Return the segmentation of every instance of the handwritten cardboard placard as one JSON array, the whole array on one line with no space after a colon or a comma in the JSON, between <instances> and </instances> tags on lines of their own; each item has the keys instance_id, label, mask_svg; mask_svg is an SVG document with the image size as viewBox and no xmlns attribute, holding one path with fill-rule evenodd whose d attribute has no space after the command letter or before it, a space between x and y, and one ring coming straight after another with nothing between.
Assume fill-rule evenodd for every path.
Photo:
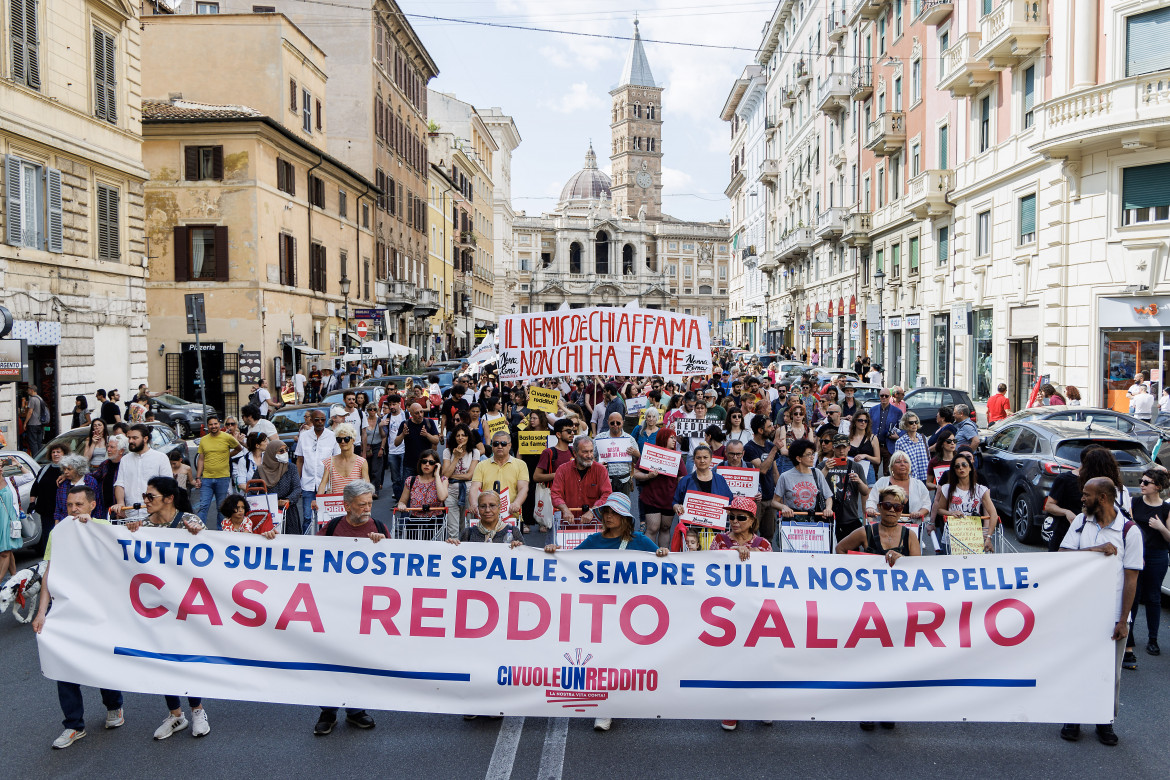
<instances>
[{"instance_id":1,"label":"handwritten cardboard placard","mask_svg":"<svg viewBox=\"0 0 1170 780\"><path fill-rule=\"evenodd\" d=\"M951 554L984 554L983 526L981 517L975 516L965 516L947 518L947 526L951 542Z\"/></svg>"},{"instance_id":2,"label":"handwritten cardboard placard","mask_svg":"<svg viewBox=\"0 0 1170 780\"><path fill-rule=\"evenodd\" d=\"M543 388L536 386L529 386L527 389L527 408L531 410L536 410L543 411L547 413L555 413L558 411L561 394L558 390Z\"/></svg>"},{"instance_id":3,"label":"handwritten cardboard placard","mask_svg":"<svg viewBox=\"0 0 1170 780\"><path fill-rule=\"evenodd\" d=\"M486 428L489 440L498 433L507 433L509 429L507 418L500 417L486 422Z\"/></svg>"}]
</instances>

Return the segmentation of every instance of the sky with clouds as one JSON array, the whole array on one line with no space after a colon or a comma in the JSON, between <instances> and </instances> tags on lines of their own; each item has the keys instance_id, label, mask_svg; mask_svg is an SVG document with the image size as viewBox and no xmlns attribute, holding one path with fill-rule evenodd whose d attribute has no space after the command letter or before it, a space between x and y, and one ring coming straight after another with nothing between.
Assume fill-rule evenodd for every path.
<instances>
[{"instance_id":1,"label":"sky with clouds","mask_svg":"<svg viewBox=\"0 0 1170 780\"><path fill-rule=\"evenodd\" d=\"M642 0L639 6L623 0L398 0L400 5L441 71L430 87L450 93L479 107L498 106L513 117L523 141L513 156L513 207L533 215L552 209L565 181L583 166L586 149L592 139L602 169L608 171L610 90L617 82L631 42L471 25L421 18L425 16L631 37L635 10L639 17L643 39L735 46L754 50L760 41L760 32L775 8L775 2L723 2L699 4L694 0ZM655 80L663 86L664 211L682 219L715 220L729 216L729 205L722 193L728 182L729 127L718 117L733 82L752 59L752 52L645 43L645 49Z\"/></svg>"}]
</instances>

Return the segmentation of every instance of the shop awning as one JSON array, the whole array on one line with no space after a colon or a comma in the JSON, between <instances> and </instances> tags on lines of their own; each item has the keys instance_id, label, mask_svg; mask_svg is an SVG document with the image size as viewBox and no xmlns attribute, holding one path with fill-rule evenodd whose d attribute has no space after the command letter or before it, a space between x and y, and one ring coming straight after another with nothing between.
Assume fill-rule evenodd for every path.
<instances>
[{"instance_id":1,"label":"shop awning","mask_svg":"<svg viewBox=\"0 0 1170 780\"><path fill-rule=\"evenodd\" d=\"M320 356L326 354L325 352L302 344L297 344L285 342L285 346L289 347L295 351L299 351L303 354L313 356Z\"/></svg>"}]
</instances>

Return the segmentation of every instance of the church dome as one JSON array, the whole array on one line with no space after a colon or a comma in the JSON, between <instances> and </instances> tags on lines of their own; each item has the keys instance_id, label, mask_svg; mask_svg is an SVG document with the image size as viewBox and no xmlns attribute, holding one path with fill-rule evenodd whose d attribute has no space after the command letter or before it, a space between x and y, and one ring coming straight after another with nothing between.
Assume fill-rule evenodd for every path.
<instances>
[{"instance_id":1,"label":"church dome","mask_svg":"<svg viewBox=\"0 0 1170 780\"><path fill-rule=\"evenodd\" d=\"M590 144L586 157L585 166L570 178L563 188L560 198L561 203L576 200L589 200L599 198L603 193L607 197L612 197L610 177L598 169L596 156Z\"/></svg>"}]
</instances>

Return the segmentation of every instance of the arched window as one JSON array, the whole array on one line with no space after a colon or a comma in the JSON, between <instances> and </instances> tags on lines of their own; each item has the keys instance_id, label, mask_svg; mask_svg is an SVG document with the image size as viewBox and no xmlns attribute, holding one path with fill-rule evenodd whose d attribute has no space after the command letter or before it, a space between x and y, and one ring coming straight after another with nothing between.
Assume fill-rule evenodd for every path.
<instances>
[{"instance_id":1,"label":"arched window","mask_svg":"<svg viewBox=\"0 0 1170 780\"><path fill-rule=\"evenodd\" d=\"M647 119L655 119L655 107L653 103L649 103L647 109Z\"/></svg>"},{"instance_id":2,"label":"arched window","mask_svg":"<svg viewBox=\"0 0 1170 780\"><path fill-rule=\"evenodd\" d=\"M604 231L600 231L596 234L595 251L595 273L598 275L607 275L610 273L609 266L609 239L608 234Z\"/></svg>"},{"instance_id":3,"label":"arched window","mask_svg":"<svg viewBox=\"0 0 1170 780\"><path fill-rule=\"evenodd\" d=\"M635 118L641 118L641 107L639 102L635 102L633 108L633 114Z\"/></svg>"},{"instance_id":4,"label":"arched window","mask_svg":"<svg viewBox=\"0 0 1170 780\"><path fill-rule=\"evenodd\" d=\"M623 246L622 255L623 275L633 275L635 272L635 254L633 244L628 243Z\"/></svg>"},{"instance_id":5,"label":"arched window","mask_svg":"<svg viewBox=\"0 0 1170 780\"><path fill-rule=\"evenodd\" d=\"M570 246L570 268L569 270L571 274L578 274L582 273L582 248L581 244L577 242L573 242Z\"/></svg>"}]
</instances>

